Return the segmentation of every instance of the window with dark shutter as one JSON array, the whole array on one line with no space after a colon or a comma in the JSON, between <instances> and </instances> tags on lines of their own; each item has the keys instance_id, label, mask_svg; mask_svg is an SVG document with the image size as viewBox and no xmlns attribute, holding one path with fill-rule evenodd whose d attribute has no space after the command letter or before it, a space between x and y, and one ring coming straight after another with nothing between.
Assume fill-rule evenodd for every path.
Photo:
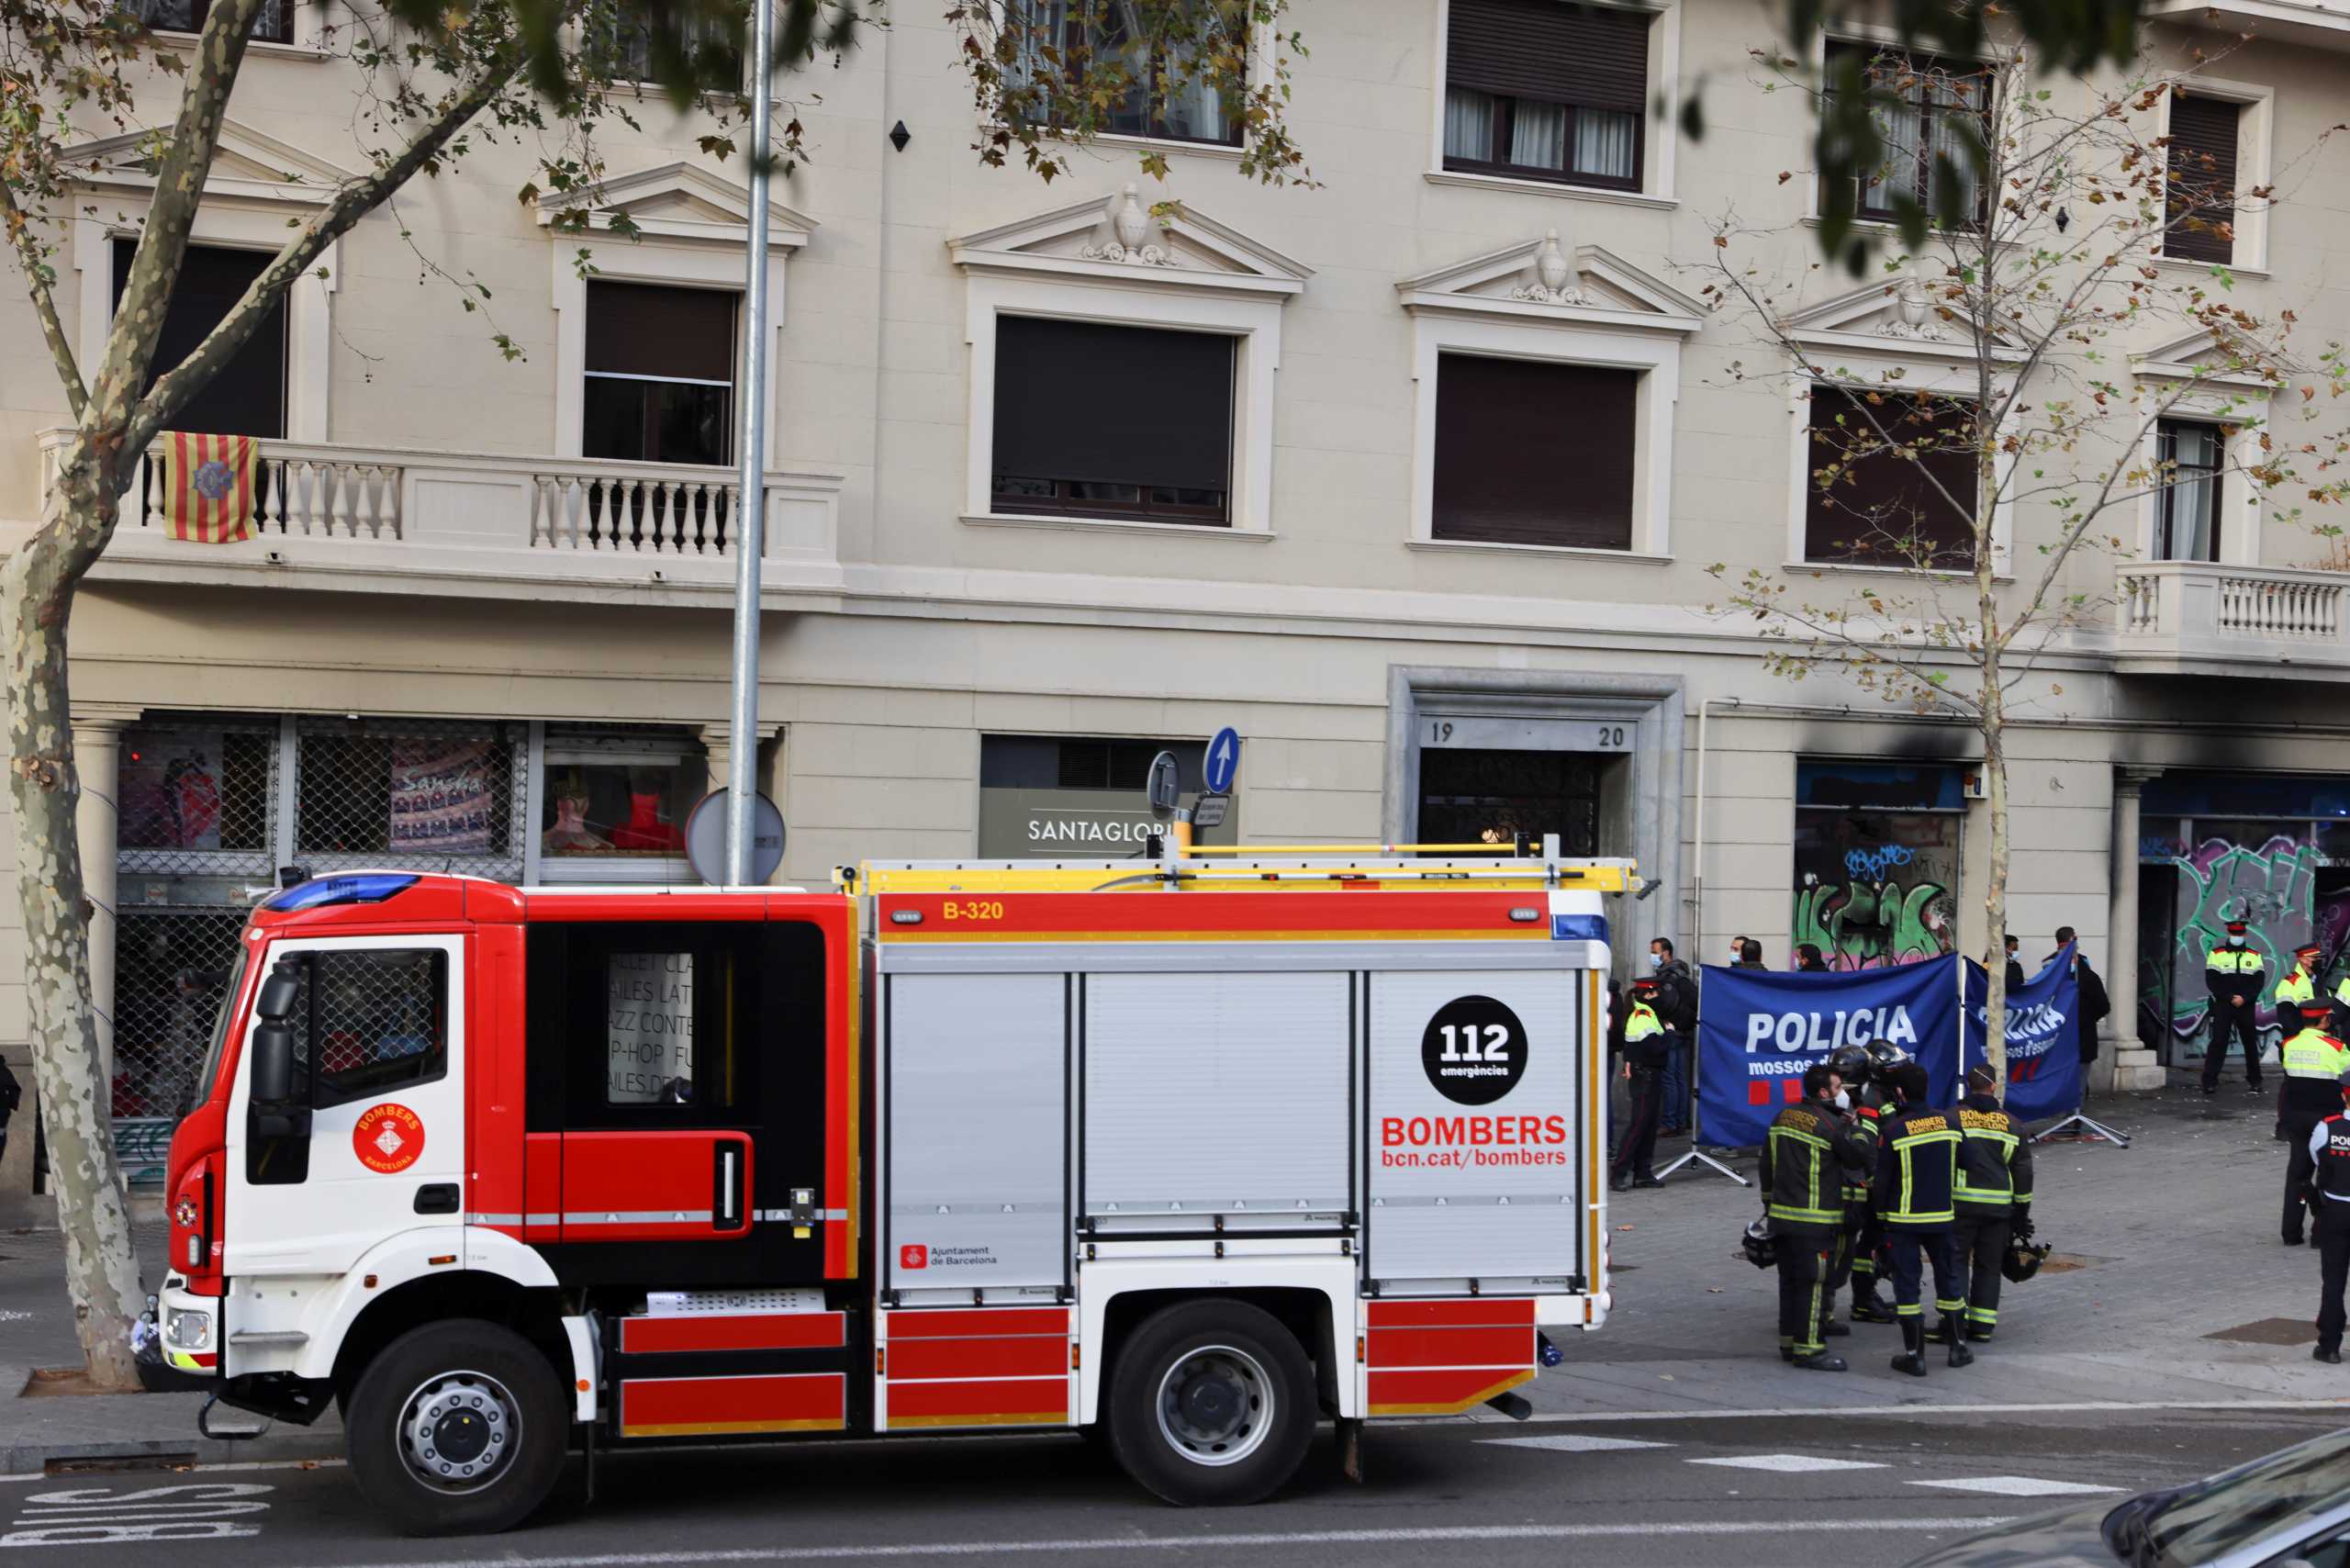
<instances>
[{"instance_id":1,"label":"window with dark shutter","mask_svg":"<svg viewBox=\"0 0 2350 1568\"><path fill-rule=\"evenodd\" d=\"M1830 91L1850 72L1880 100L1871 113L1886 147L1883 164L1859 175L1858 211L1863 218L1879 222L1896 219L1897 196L1912 196L1930 214L1971 212L1983 218L1976 155L1987 128L1991 80L1988 69L1979 62L1906 54L1867 44L1831 42L1826 51Z\"/></svg>"},{"instance_id":2,"label":"window with dark shutter","mask_svg":"<svg viewBox=\"0 0 2350 1568\"><path fill-rule=\"evenodd\" d=\"M1003 315L997 322L993 420L992 510L1002 512L1228 525L1236 341L1225 335Z\"/></svg>"},{"instance_id":3,"label":"window with dark shutter","mask_svg":"<svg viewBox=\"0 0 2350 1568\"><path fill-rule=\"evenodd\" d=\"M1638 371L1447 353L1438 360L1431 536L1437 539L1623 550L1632 546Z\"/></svg>"},{"instance_id":4,"label":"window with dark shutter","mask_svg":"<svg viewBox=\"0 0 2350 1568\"><path fill-rule=\"evenodd\" d=\"M733 292L590 280L587 297L583 455L594 457L718 466L731 463L737 297Z\"/></svg>"},{"instance_id":5,"label":"window with dark shutter","mask_svg":"<svg viewBox=\"0 0 2350 1568\"><path fill-rule=\"evenodd\" d=\"M1972 506L1978 492L1971 405L1957 399L1886 393L1874 403L1845 388L1815 386L1810 395L1809 451L1805 559L1811 562L1949 569L1971 567L1973 555Z\"/></svg>"},{"instance_id":6,"label":"window with dark shutter","mask_svg":"<svg viewBox=\"0 0 2350 1568\"><path fill-rule=\"evenodd\" d=\"M286 432L287 305L282 292L246 342L173 419L173 430L281 439ZM178 365L227 316L272 260L274 253L190 244L185 253L150 370L150 382ZM118 240L113 244L113 298L118 308L136 252L136 241Z\"/></svg>"},{"instance_id":7,"label":"window with dark shutter","mask_svg":"<svg viewBox=\"0 0 2350 1568\"><path fill-rule=\"evenodd\" d=\"M1449 15L1444 165L1447 169L1628 190L1641 187L1645 114L1651 12L1554 0L1451 0Z\"/></svg>"},{"instance_id":8,"label":"window with dark shutter","mask_svg":"<svg viewBox=\"0 0 2350 1568\"><path fill-rule=\"evenodd\" d=\"M2162 249L2170 257L2225 263L2232 261L2234 207L2242 104L2178 95L2174 91L2169 111L2169 137L2166 163L2166 228Z\"/></svg>"}]
</instances>

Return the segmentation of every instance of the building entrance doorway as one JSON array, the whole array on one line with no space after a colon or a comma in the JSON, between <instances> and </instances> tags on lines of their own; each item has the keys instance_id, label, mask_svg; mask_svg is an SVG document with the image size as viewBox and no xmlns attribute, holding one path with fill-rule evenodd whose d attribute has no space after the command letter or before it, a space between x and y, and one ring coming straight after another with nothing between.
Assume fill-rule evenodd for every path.
<instances>
[{"instance_id":1,"label":"building entrance doorway","mask_svg":"<svg viewBox=\"0 0 2350 1568\"><path fill-rule=\"evenodd\" d=\"M1422 752L1419 769L1418 840L1425 843L1509 843L1521 834L1538 843L1547 834L1557 834L1562 854L1572 857L1602 855L1604 804L1613 775L1628 772L1628 757L1574 752L1476 748L1430 748Z\"/></svg>"}]
</instances>

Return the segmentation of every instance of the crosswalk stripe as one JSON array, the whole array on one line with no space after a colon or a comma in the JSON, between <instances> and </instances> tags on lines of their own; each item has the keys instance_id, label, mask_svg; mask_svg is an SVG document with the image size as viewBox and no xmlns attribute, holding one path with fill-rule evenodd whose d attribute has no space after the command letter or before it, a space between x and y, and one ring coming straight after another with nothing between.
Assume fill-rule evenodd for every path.
<instances>
[{"instance_id":1,"label":"crosswalk stripe","mask_svg":"<svg viewBox=\"0 0 2350 1568\"><path fill-rule=\"evenodd\" d=\"M1478 1446L1501 1446L1567 1452L1587 1452L1659 1449L1675 1446L1665 1442L1572 1434L1478 1439Z\"/></svg>"},{"instance_id":2,"label":"crosswalk stripe","mask_svg":"<svg viewBox=\"0 0 2350 1568\"><path fill-rule=\"evenodd\" d=\"M1987 1477L1940 1480L1913 1480L1909 1484L1950 1490L2012 1496L2044 1496L2106 1494L2121 1490L2117 1487L2017 1476L1993 1476Z\"/></svg>"},{"instance_id":3,"label":"crosswalk stripe","mask_svg":"<svg viewBox=\"0 0 2350 1568\"><path fill-rule=\"evenodd\" d=\"M1875 1462L1861 1462L1789 1453L1766 1454L1695 1459L1685 1462L1693 1464L1791 1473L1886 1468L1886 1464Z\"/></svg>"}]
</instances>

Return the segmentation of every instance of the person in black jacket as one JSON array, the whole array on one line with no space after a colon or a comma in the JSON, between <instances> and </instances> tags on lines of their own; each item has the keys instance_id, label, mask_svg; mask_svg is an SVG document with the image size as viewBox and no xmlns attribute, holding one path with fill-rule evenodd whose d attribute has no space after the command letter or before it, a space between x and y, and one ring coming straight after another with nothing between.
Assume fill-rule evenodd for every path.
<instances>
[{"instance_id":1,"label":"person in black jacket","mask_svg":"<svg viewBox=\"0 0 2350 1568\"><path fill-rule=\"evenodd\" d=\"M2012 933L2004 936L2006 989L2010 995L2028 982L2019 958L2020 941Z\"/></svg>"},{"instance_id":2,"label":"person in black jacket","mask_svg":"<svg viewBox=\"0 0 2350 1568\"><path fill-rule=\"evenodd\" d=\"M1659 935L1650 945L1652 971L1659 983L1658 1011L1671 1036L1666 1047L1661 1084L1660 1136L1677 1136L1686 1130L1690 1114L1687 1058L1696 1035L1696 986L1686 964L1677 958L1672 940Z\"/></svg>"},{"instance_id":3,"label":"person in black jacket","mask_svg":"<svg viewBox=\"0 0 2350 1568\"><path fill-rule=\"evenodd\" d=\"M2069 944L2075 946L2074 969L2077 991L2076 1016L2078 1059L2085 1066L2098 1058L2101 1023L2112 1011L2108 991L2079 946L2075 928L2061 925L2053 934L2058 954Z\"/></svg>"},{"instance_id":4,"label":"person in black jacket","mask_svg":"<svg viewBox=\"0 0 2350 1568\"><path fill-rule=\"evenodd\" d=\"M0 1158L5 1158L7 1141L8 1124L21 1103L22 1088L5 1060L0 1060Z\"/></svg>"},{"instance_id":5,"label":"person in black jacket","mask_svg":"<svg viewBox=\"0 0 2350 1568\"><path fill-rule=\"evenodd\" d=\"M1919 1378L1926 1376L1921 1297L1923 1265L1930 1262L1936 1291L1936 1306L1949 1341L1949 1364L1959 1368L1973 1362L1960 1321L1964 1305L1964 1285L1957 1272L1953 1238L1958 1159L1964 1139L1957 1112L1933 1109L1924 1103L1930 1088L1924 1067L1914 1060L1902 1062L1887 1075L1895 1103L1878 1121L1878 1159L1872 1201L1885 1226L1896 1305L1906 1350L1892 1361L1893 1369Z\"/></svg>"},{"instance_id":6,"label":"person in black jacket","mask_svg":"<svg viewBox=\"0 0 2350 1568\"><path fill-rule=\"evenodd\" d=\"M1783 1109L1770 1125L1761 1154L1757 1176L1772 1236L1777 1240L1779 1349L1783 1359L1807 1370L1844 1372L1848 1363L1826 1350L1820 1333L1830 1313L1826 1277L1842 1219L1843 1168L1860 1160L1863 1153L1849 1120L1833 1103L1842 1085L1835 1070L1825 1061L1812 1064L1803 1077L1804 1100Z\"/></svg>"},{"instance_id":7,"label":"person in black jacket","mask_svg":"<svg viewBox=\"0 0 2350 1568\"><path fill-rule=\"evenodd\" d=\"M1798 945L1795 951L1794 968L1796 972L1818 973L1828 972L1828 967L1818 947L1815 944L1806 943Z\"/></svg>"}]
</instances>

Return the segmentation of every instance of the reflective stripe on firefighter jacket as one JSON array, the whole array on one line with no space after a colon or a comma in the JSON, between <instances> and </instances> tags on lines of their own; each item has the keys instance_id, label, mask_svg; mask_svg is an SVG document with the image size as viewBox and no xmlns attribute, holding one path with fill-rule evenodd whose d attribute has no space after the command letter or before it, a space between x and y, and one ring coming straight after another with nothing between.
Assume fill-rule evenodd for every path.
<instances>
[{"instance_id":1,"label":"reflective stripe on firefighter jacket","mask_svg":"<svg viewBox=\"0 0 2350 1568\"><path fill-rule=\"evenodd\" d=\"M1954 1198L1955 1209L1964 1214L2003 1215L2031 1202L2033 1187L2031 1145L2021 1137L2015 1119L1989 1094L1968 1095L1957 1108L1962 1138Z\"/></svg>"},{"instance_id":2,"label":"reflective stripe on firefighter jacket","mask_svg":"<svg viewBox=\"0 0 2350 1568\"><path fill-rule=\"evenodd\" d=\"M1833 1112L1809 1101L1784 1107L1767 1130L1758 1171L1770 1219L1778 1225L1830 1227L1842 1224L1841 1182L1843 1167L1854 1152L1852 1137Z\"/></svg>"},{"instance_id":3,"label":"reflective stripe on firefighter jacket","mask_svg":"<svg viewBox=\"0 0 2350 1568\"><path fill-rule=\"evenodd\" d=\"M1903 1107L1880 1117L1878 1163L1873 1194L1874 1204L1887 1229L1942 1230L1953 1224L1957 1162L1964 1140L1955 1112Z\"/></svg>"},{"instance_id":4,"label":"reflective stripe on firefighter jacket","mask_svg":"<svg viewBox=\"0 0 2350 1568\"><path fill-rule=\"evenodd\" d=\"M2313 979L2298 967L2277 982L2273 994L2277 1002L2306 1003L2313 1000L2316 993Z\"/></svg>"},{"instance_id":5,"label":"reflective stripe on firefighter jacket","mask_svg":"<svg viewBox=\"0 0 2350 1568\"><path fill-rule=\"evenodd\" d=\"M1848 1204L1865 1204L1869 1196L1878 1145L1880 1111L1875 1105L1855 1105L1856 1123L1850 1130L1851 1147L1842 1169L1842 1196Z\"/></svg>"},{"instance_id":6,"label":"reflective stripe on firefighter jacket","mask_svg":"<svg viewBox=\"0 0 2350 1568\"><path fill-rule=\"evenodd\" d=\"M2281 1063L2286 1081L2282 1097L2283 1111L2324 1116L2341 1109L2341 1097L2338 1081L2343 1072L2350 1070L2350 1047L2318 1028L2307 1027L2284 1043L2281 1052Z\"/></svg>"}]
</instances>

